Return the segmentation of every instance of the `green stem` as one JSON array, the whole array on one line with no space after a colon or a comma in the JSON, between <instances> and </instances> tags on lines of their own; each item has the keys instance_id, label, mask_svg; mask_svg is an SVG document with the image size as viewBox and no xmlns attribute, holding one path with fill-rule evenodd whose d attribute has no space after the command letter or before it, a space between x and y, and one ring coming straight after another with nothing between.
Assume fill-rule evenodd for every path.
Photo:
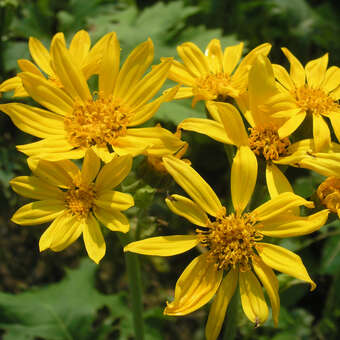
<instances>
[{"instance_id":1,"label":"green stem","mask_svg":"<svg viewBox=\"0 0 340 340\"><path fill-rule=\"evenodd\" d=\"M127 252L124 254L128 277L129 286L131 297L131 302L132 308L135 338L137 340L144 340L144 327L143 314L142 291L142 285L140 264L139 259L137 254ZM117 233L119 237L121 243L123 247L131 241L129 235L125 234Z\"/></svg>"},{"instance_id":2,"label":"green stem","mask_svg":"<svg viewBox=\"0 0 340 340\"><path fill-rule=\"evenodd\" d=\"M239 291L237 288L229 304L227 311L225 323L225 328L224 333L223 340L232 340L235 338L237 330L237 321L239 302L240 297L239 295Z\"/></svg>"}]
</instances>

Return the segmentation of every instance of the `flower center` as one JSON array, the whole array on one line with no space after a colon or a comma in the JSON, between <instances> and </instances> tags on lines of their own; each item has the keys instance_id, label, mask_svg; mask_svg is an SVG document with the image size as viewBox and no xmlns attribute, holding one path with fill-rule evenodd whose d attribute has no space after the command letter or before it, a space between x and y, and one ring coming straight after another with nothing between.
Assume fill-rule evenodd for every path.
<instances>
[{"instance_id":1,"label":"flower center","mask_svg":"<svg viewBox=\"0 0 340 340\"><path fill-rule=\"evenodd\" d=\"M192 88L194 95L199 97L205 100L209 99L212 100L216 99L220 101L224 101L229 97L236 97L239 95L239 91L235 89L232 85L230 76L222 72L220 73L207 75L196 80L196 86Z\"/></svg>"},{"instance_id":2,"label":"flower center","mask_svg":"<svg viewBox=\"0 0 340 340\"><path fill-rule=\"evenodd\" d=\"M101 98L99 95L99 98L95 100L90 100L84 103L75 103L72 114L64 118L65 131L67 131L69 143L77 147L83 147L87 148L94 145L102 147L108 144L112 145L115 139L120 136L125 136L127 132L127 126L132 116L132 110L126 105L121 105L118 101L111 98Z\"/></svg>"},{"instance_id":3,"label":"flower center","mask_svg":"<svg viewBox=\"0 0 340 340\"><path fill-rule=\"evenodd\" d=\"M263 156L267 160L277 160L280 156L284 156L287 153L290 142L288 137L281 139L280 138L276 129L272 127L255 127L253 128L249 128L250 133L249 138L250 147L254 153L258 156Z\"/></svg>"},{"instance_id":4,"label":"flower center","mask_svg":"<svg viewBox=\"0 0 340 340\"><path fill-rule=\"evenodd\" d=\"M337 213L337 212L340 207L340 178L334 177L329 177L322 183L320 185L317 190L317 194L322 204L324 205L333 212Z\"/></svg>"},{"instance_id":5,"label":"flower center","mask_svg":"<svg viewBox=\"0 0 340 340\"><path fill-rule=\"evenodd\" d=\"M318 114L326 116L330 113L338 110L340 105L336 102L321 89L316 89L310 88L306 86L302 86L294 91L293 93L297 101L297 105L303 110L307 112L307 113Z\"/></svg>"},{"instance_id":6,"label":"flower center","mask_svg":"<svg viewBox=\"0 0 340 340\"><path fill-rule=\"evenodd\" d=\"M88 214L91 210L93 206L93 202L95 198L95 192L93 188L93 183L88 186L84 186L83 184L78 184L80 185L75 185L68 190L66 194L65 200L66 206L71 212L73 214L80 218L86 218Z\"/></svg>"},{"instance_id":7,"label":"flower center","mask_svg":"<svg viewBox=\"0 0 340 340\"><path fill-rule=\"evenodd\" d=\"M199 235L201 244L208 249L208 259L215 263L218 270L223 269L228 270L229 268L238 266L240 271L244 272L252 270L251 269L250 263L253 256L255 255L254 248L255 243L263 238L263 236L257 232L254 226L256 222L255 218L249 214L243 214L242 216L238 217L233 214L226 216L226 210L224 207L214 221L209 223L206 228L198 229L196 230Z\"/></svg>"}]
</instances>

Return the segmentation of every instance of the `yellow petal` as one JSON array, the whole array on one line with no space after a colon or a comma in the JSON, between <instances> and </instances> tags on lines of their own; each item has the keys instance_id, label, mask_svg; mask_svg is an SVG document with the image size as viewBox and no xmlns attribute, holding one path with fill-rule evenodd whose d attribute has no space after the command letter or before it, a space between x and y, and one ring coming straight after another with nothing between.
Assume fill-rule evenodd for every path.
<instances>
[{"instance_id":1,"label":"yellow petal","mask_svg":"<svg viewBox=\"0 0 340 340\"><path fill-rule=\"evenodd\" d=\"M282 214L286 213L293 209L294 207L298 207L303 205L309 208L314 208L314 203L306 200L303 198L291 192L285 192L273 198L252 211L258 221L265 221L269 219L277 216L278 217Z\"/></svg>"},{"instance_id":2,"label":"yellow petal","mask_svg":"<svg viewBox=\"0 0 340 340\"><path fill-rule=\"evenodd\" d=\"M298 88L304 85L305 83L305 72L304 68L297 58L286 48L282 48L283 53L284 53L288 60L290 64L290 76L294 83L296 88Z\"/></svg>"},{"instance_id":3,"label":"yellow petal","mask_svg":"<svg viewBox=\"0 0 340 340\"><path fill-rule=\"evenodd\" d=\"M103 225L112 231L117 231L125 233L129 231L130 227L129 222L125 215L123 214L119 211L115 209L109 209L111 210L100 208L95 206L93 209L94 214Z\"/></svg>"},{"instance_id":4,"label":"yellow petal","mask_svg":"<svg viewBox=\"0 0 340 340\"><path fill-rule=\"evenodd\" d=\"M185 197L178 195L171 195L170 198L166 198L166 203L170 210L176 214L185 218L192 223L199 226L206 227L209 220L206 214L196 203L189 199Z\"/></svg>"},{"instance_id":5,"label":"yellow petal","mask_svg":"<svg viewBox=\"0 0 340 340\"><path fill-rule=\"evenodd\" d=\"M259 229L260 233L267 236L274 237L293 237L308 234L320 229L326 222L328 217L329 211L326 209L313 214L306 217L302 217L291 214L285 214L269 219L262 223Z\"/></svg>"},{"instance_id":6,"label":"yellow petal","mask_svg":"<svg viewBox=\"0 0 340 340\"><path fill-rule=\"evenodd\" d=\"M44 77L42 73L40 71L31 61L25 59L21 59L17 61L19 68L24 72L30 72L37 75L41 77Z\"/></svg>"},{"instance_id":7,"label":"yellow petal","mask_svg":"<svg viewBox=\"0 0 340 340\"><path fill-rule=\"evenodd\" d=\"M199 242L197 235L173 235L171 236L166 236L154 237L134 242L131 243L124 247L124 252L128 251L145 255L164 256L171 256L183 253L195 247Z\"/></svg>"},{"instance_id":8,"label":"yellow petal","mask_svg":"<svg viewBox=\"0 0 340 340\"><path fill-rule=\"evenodd\" d=\"M178 127L183 130L192 131L206 135L213 139L226 144L232 144L232 141L228 137L225 130L223 125L220 123L209 119L197 118L189 118L184 120L180 123Z\"/></svg>"},{"instance_id":9,"label":"yellow petal","mask_svg":"<svg viewBox=\"0 0 340 340\"><path fill-rule=\"evenodd\" d=\"M236 108L232 105L228 103L214 102L208 102L206 105L209 111L210 112L216 109L220 116L221 121L224 127L227 137L231 142L231 144L238 146L245 145L249 145L248 136L246 131L240 114Z\"/></svg>"},{"instance_id":10,"label":"yellow petal","mask_svg":"<svg viewBox=\"0 0 340 340\"><path fill-rule=\"evenodd\" d=\"M226 47L224 51L223 62L223 70L225 74L230 75L233 71L237 65L241 58L244 45L243 41L237 45L228 47Z\"/></svg>"},{"instance_id":11,"label":"yellow petal","mask_svg":"<svg viewBox=\"0 0 340 340\"><path fill-rule=\"evenodd\" d=\"M62 200L64 196L63 192L57 188L57 187L45 182L34 176L20 176L11 180L10 183L11 186L14 191L22 196L26 197L40 200L47 199L51 199Z\"/></svg>"},{"instance_id":12,"label":"yellow petal","mask_svg":"<svg viewBox=\"0 0 340 340\"><path fill-rule=\"evenodd\" d=\"M48 137L52 135L65 135L64 125L64 121L62 117L53 113L42 109L27 105L19 103L12 103L0 105L0 110L7 114L11 119L14 124L20 129L25 132L40 138L44 138Z\"/></svg>"},{"instance_id":13,"label":"yellow petal","mask_svg":"<svg viewBox=\"0 0 340 340\"><path fill-rule=\"evenodd\" d=\"M137 156L144 153L147 148L152 146L150 140L144 140L143 135L142 138L141 138L137 136L129 135L128 135L116 138L112 146L113 150L120 156L125 155L130 155L133 157Z\"/></svg>"},{"instance_id":14,"label":"yellow petal","mask_svg":"<svg viewBox=\"0 0 340 340\"><path fill-rule=\"evenodd\" d=\"M79 99L85 102L86 101L92 99L85 77L78 66L75 62L70 53L59 39L55 39L51 45L51 49L52 61L54 66L55 72L63 85L65 92L69 94L75 101Z\"/></svg>"},{"instance_id":15,"label":"yellow petal","mask_svg":"<svg viewBox=\"0 0 340 340\"><path fill-rule=\"evenodd\" d=\"M315 151L318 152L326 151L329 147L331 142L331 138L329 129L327 124L321 115L319 115L313 114L313 132Z\"/></svg>"},{"instance_id":16,"label":"yellow petal","mask_svg":"<svg viewBox=\"0 0 340 340\"><path fill-rule=\"evenodd\" d=\"M243 310L249 320L255 323L255 327L259 326L265 322L268 316L268 309L263 293L262 288L256 277L251 270L247 272L239 272L239 281L241 301Z\"/></svg>"},{"instance_id":17,"label":"yellow petal","mask_svg":"<svg viewBox=\"0 0 340 340\"><path fill-rule=\"evenodd\" d=\"M65 202L58 200L42 200L27 204L18 209L14 214L11 219L14 223L22 225L36 225L48 222L52 220L65 211Z\"/></svg>"},{"instance_id":18,"label":"yellow petal","mask_svg":"<svg viewBox=\"0 0 340 340\"><path fill-rule=\"evenodd\" d=\"M331 124L333 128L335 134L338 141L340 142L340 116L339 112L335 112L335 113L330 114L329 119L330 117ZM0 108L1 110L1 105Z\"/></svg>"},{"instance_id":19,"label":"yellow petal","mask_svg":"<svg viewBox=\"0 0 340 340\"><path fill-rule=\"evenodd\" d=\"M324 92L328 94L329 93L334 90L340 86L340 68L336 66L331 66L331 67L327 69L324 80L320 86L320 88L324 90Z\"/></svg>"},{"instance_id":20,"label":"yellow petal","mask_svg":"<svg viewBox=\"0 0 340 340\"><path fill-rule=\"evenodd\" d=\"M102 91L105 97L109 97L113 95L114 89L116 84L116 80L118 76L120 63L120 46L115 32L112 32L110 36L107 40L107 44L105 49L103 53L103 57L99 73L99 90Z\"/></svg>"},{"instance_id":21,"label":"yellow petal","mask_svg":"<svg viewBox=\"0 0 340 340\"><path fill-rule=\"evenodd\" d=\"M223 55L220 41L217 39L212 39L209 43L206 49L205 54L207 56L208 62L209 67L211 72L215 74L223 72Z\"/></svg>"},{"instance_id":22,"label":"yellow petal","mask_svg":"<svg viewBox=\"0 0 340 340\"><path fill-rule=\"evenodd\" d=\"M88 55L90 49L91 43L90 37L88 33L84 30L79 30L74 36L71 41L69 49L70 54L72 57L72 59L76 61L78 65L83 65Z\"/></svg>"},{"instance_id":23,"label":"yellow petal","mask_svg":"<svg viewBox=\"0 0 340 340\"><path fill-rule=\"evenodd\" d=\"M247 146L241 146L238 150L235 157L234 156L231 172L231 192L232 200L234 208L237 213L242 213L246 207L253 193L257 178L257 170L258 166L256 157L252 150Z\"/></svg>"},{"instance_id":24,"label":"yellow petal","mask_svg":"<svg viewBox=\"0 0 340 340\"><path fill-rule=\"evenodd\" d=\"M94 262L98 264L105 254L106 250L106 246L105 241L103 237L101 229L97 221L91 213L90 213L83 226L83 236L85 247L87 251L88 255Z\"/></svg>"},{"instance_id":25,"label":"yellow petal","mask_svg":"<svg viewBox=\"0 0 340 340\"><path fill-rule=\"evenodd\" d=\"M272 316L275 326L278 326L278 321L280 309L280 298L278 292L279 287L277 278L272 269L266 265L257 257L255 257L252 262L256 274L260 280L266 291L270 299L272 310Z\"/></svg>"},{"instance_id":26,"label":"yellow petal","mask_svg":"<svg viewBox=\"0 0 340 340\"><path fill-rule=\"evenodd\" d=\"M207 261L205 255L200 255L193 260L186 268L179 278L176 284L174 301L167 303L167 306L164 311L164 314L169 315L185 315L198 309L210 301L210 300L215 294L219 286L223 276L223 271L217 271L215 267L212 263Z\"/></svg>"},{"instance_id":27,"label":"yellow petal","mask_svg":"<svg viewBox=\"0 0 340 340\"><path fill-rule=\"evenodd\" d=\"M218 198L214 192L211 188L203 179L191 166L184 162L174 157L164 157L163 160L164 165L169 173L174 178L178 185L180 185L202 209L212 216L216 216L217 213L221 210L222 206Z\"/></svg>"},{"instance_id":28,"label":"yellow petal","mask_svg":"<svg viewBox=\"0 0 340 340\"><path fill-rule=\"evenodd\" d=\"M305 68L307 83L309 87L314 88L319 88L321 84L324 80L328 63L328 54L326 53L323 57L313 60L307 63Z\"/></svg>"},{"instance_id":29,"label":"yellow petal","mask_svg":"<svg viewBox=\"0 0 340 340\"><path fill-rule=\"evenodd\" d=\"M276 64L272 64L275 77L288 91L293 91L295 87L295 84L294 84L285 68L280 65Z\"/></svg>"},{"instance_id":30,"label":"yellow petal","mask_svg":"<svg viewBox=\"0 0 340 340\"><path fill-rule=\"evenodd\" d=\"M50 63L51 59L49 53L42 43L37 39L33 37L29 37L29 42L28 44L30 53L34 61L46 74L51 75L54 73L51 68Z\"/></svg>"},{"instance_id":31,"label":"yellow petal","mask_svg":"<svg viewBox=\"0 0 340 340\"><path fill-rule=\"evenodd\" d=\"M88 185L93 182L99 171L101 165L99 157L96 154L92 149L88 149L86 153L83 161L82 168L81 172L82 182L84 185Z\"/></svg>"},{"instance_id":32,"label":"yellow petal","mask_svg":"<svg viewBox=\"0 0 340 340\"><path fill-rule=\"evenodd\" d=\"M132 158L130 154L125 156L120 156L113 159L108 163L103 166L98 175L95 182L95 187L96 193L106 189L111 189L115 187L121 183L129 173L131 169L132 165Z\"/></svg>"},{"instance_id":33,"label":"yellow petal","mask_svg":"<svg viewBox=\"0 0 340 340\"><path fill-rule=\"evenodd\" d=\"M53 86L50 82L45 79L28 72L24 72L19 74L25 88L31 97L40 104L53 112L54 112L63 116L69 114L73 112L73 100L62 90Z\"/></svg>"},{"instance_id":34,"label":"yellow petal","mask_svg":"<svg viewBox=\"0 0 340 340\"><path fill-rule=\"evenodd\" d=\"M281 113L290 111L290 113L295 112L295 113L296 114L287 120L279 127L278 132L280 139L282 139L286 137L288 137L301 125L304 120L306 116L306 112L304 111L300 112L299 113L300 109L290 109L292 110L288 110L281 112Z\"/></svg>"},{"instance_id":35,"label":"yellow petal","mask_svg":"<svg viewBox=\"0 0 340 340\"><path fill-rule=\"evenodd\" d=\"M194 96L193 89L192 87L180 87L176 93L174 99L184 99L189 98Z\"/></svg>"},{"instance_id":36,"label":"yellow petal","mask_svg":"<svg viewBox=\"0 0 340 340\"><path fill-rule=\"evenodd\" d=\"M6 80L0 84L0 92L5 92L14 90L18 88L22 88L22 81L20 77L16 76Z\"/></svg>"},{"instance_id":37,"label":"yellow petal","mask_svg":"<svg viewBox=\"0 0 340 340\"><path fill-rule=\"evenodd\" d=\"M308 274L308 273L299 256L288 250L279 246L265 243L258 242L256 246L256 250L265 264L274 269L281 272L289 275L306 282L310 283L312 291L316 288L316 284L312 281Z\"/></svg>"},{"instance_id":38,"label":"yellow petal","mask_svg":"<svg viewBox=\"0 0 340 340\"><path fill-rule=\"evenodd\" d=\"M168 78L172 80L181 84L187 85L189 86L194 84L195 82L195 76L191 73L189 71L183 64L175 60L172 61L171 67L169 71Z\"/></svg>"},{"instance_id":39,"label":"yellow petal","mask_svg":"<svg viewBox=\"0 0 340 340\"><path fill-rule=\"evenodd\" d=\"M206 340L216 340L221 330L224 321L227 308L231 299L234 294L237 285L238 279L238 272L232 268L222 281L215 298L211 306L205 330Z\"/></svg>"},{"instance_id":40,"label":"yellow petal","mask_svg":"<svg viewBox=\"0 0 340 340\"><path fill-rule=\"evenodd\" d=\"M338 159L331 159L331 156L329 159L325 158L322 158L310 156L299 161L298 165L301 167L312 170L324 176L331 177L329 176L334 176L339 177L340 169L340 158Z\"/></svg>"},{"instance_id":41,"label":"yellow petal","mask_svg":"<svg viewBox=\"0 0 340 340\"><path fill-rule=\"evenodd\" d=\"M269 193L271 198L273 198L284 192L293 192L292 186L290 184L288 180L285 176L279 169L276 165L267 162L266 167L266 180Z\"/></svg>"},{"instance_id":42,"label":"yellow petal","mask_svg":"<svg viewBox=\"0 0 340 340\"><path fill-rule=\"evenodd\" d=\"M129 208L134 205L134 202L133 197L129 194L111 190L106 190L104 191L99 193L94 202L96 206L106 209L108 209L125 210Z\"/></svg>"}]
</instances>

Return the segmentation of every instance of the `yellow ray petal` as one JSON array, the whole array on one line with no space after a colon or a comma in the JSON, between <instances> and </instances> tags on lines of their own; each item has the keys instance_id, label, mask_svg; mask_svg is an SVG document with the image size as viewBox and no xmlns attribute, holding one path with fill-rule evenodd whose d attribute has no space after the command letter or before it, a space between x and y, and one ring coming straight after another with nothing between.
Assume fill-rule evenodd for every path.
<instances>
[{"instance_id":1,"label":"yellow ray petal","mask_svg":"<svg viewBox=\"0 0 340 340\"><path fill-rule=\"evenodd\" d=\"M69 49L70 54L72 57L72 59L76 61L78 65L82 65L84 64L89 52L91 44L91 40L89 34L84 30L79 30L74 36L71 41Z\"/></svg>"},{"instance_id":2,"label":"yellow ray petal","mask_svg":"<svg viewBox=\"0 0 340 340\"><path fill-rule=\"evenodd\" d=\"M314 88L319 88L322 82L324 81L327 67L328 63L328 54L326 53L323 57L313 60L307 63L305 68L307 83L309 87Z\"/></svg>"},{"instance_id":3,"label":"yellow ray petal","mask_svg":"<svg viewBox=\"0 0 340 340\"><path fill-rule=\"evenodd\" d=\"M224 51L223 60L223 70L226 74L230 75L234 70L241 58L244 45L244 43L242 42L238 44L238 45L226 47Z\"/></svg>"},{"instance_id":4,"label":"yellow ray petal","mask_svg":"<svg viewBox=\"0 0 340 340\"><path fill-rule=\"evenodd\" d=\"M279 169L276 165L267 162L266 167L266 180L269 193L271 198L273 198L284 192L293 192L293 189L288 180L285 176Z\"/></svg>"},{"instance_id":5,"label":"yellow ray petal","mask_svg":"<svg viewBox=\"0 0 340 340\"><path fill-rule=\"evenodd\" d=\"M213 108L215 107L220 116L221 121L224 127L227 137L231 142L233 144L239 147L242 145L249 146L248 135L246 131L240 114L236 108L232 105L228 103L214 102L208 102L206 105L209 111L209 112L214 110Z\"/></svg>"},{"instance_id":6,"label":"yellow ray petal","mask_svg":"<svg viewBox=\"0 0 340 340\"><path fill-rule=\"evenodd\" d=\"M94 262L98 264L105 254L106 250L106 246L105 241L103 237L101 229L97 221L91 213L90 213L87 218L84 224L83 229L83 236L85 247L87 251L88 255Z\"/></svg>"},{"instance_id":7,"label":"yellow ray petal","mask_svg":"<svg viewBox=\"0 0 340 340\"><path fill-rule=\"evenodd\" d=\"M339 177L340 169L340 159L322 158L310 156L299 161L298 165L301 167L312 170L320 174L328 177L333 176Z\"/></svg>"},{"instance_id":8,"label":"yellow ray petal","mask_svg":"<svg viewBox=\"0 0 340 340\"><path fill-rule=\"evenodd\" d=\"M52 111L63 116L72 113L73 109L73 100L62 90L53 86L50 82L45 79L31 73L27 72L19 73L19 76L22 80L24 86L26 90L33 99L43 106Z\"/></svg>"},{"instance_id":9,"label":"yellow ray petal","mask_svg":"<svg viewBox=\"0 0 340 340\"><path fill-rule=\"evenodd\" d=\"M223 276L223 271L217 271L215 267L212 263L207 261L205 255L202 255L195 258L186 268L177 281L175 291L175 299L171 303L167 303L167 306L164 311L164 314L169 315L185 315L198 309L207 303L215 294L219 286Z\"/></svg>"},{"instance_id":10,"label":"yellow ray petal","mask_svg":"<svg viewBox=\"0 0 340 340\"><path fill-rule=\"evenodd\" d=\"M42 109L27 105L19 103L11 103L9 104L4 104L0 105L0 110L7 114L11 119L14 124L21 130L34 136L42 138L46 138L55 135L65 135L64 124L63 117L48 111Z\"/></svg>"},{"instance_id":11,"label":"yellow ray petal","mask_svg":"<svg viewBox=\"0 0 340 340\"><path fill-rule=\"evenodd\" d=\"M90 148L96 153L96 154L104 163L108 163L114 158L117 156L118 156L118 154L114 152L110 152L107 146L101 146L95 145Z\"/></svg>"},{"instance_id":12,"label":"yellow ray petal","mask_svg":"<svg viewBox=\"0 0 340 340\"><path fill-rule=\"evenodd\" d=\"M172 61L171 67L169 71L168 78L176 82L189 86L193 85L195 82L195 75L189 72L191 70L189 70L181 63L175 60Z\"/></svg>"},{"instance_id":13,"label":"yellow ray petal","mask_svg":"<svg viewBox=\"0 0 340 340\"><path fill-rule=\"evenodd\" d=\"M171 256L183 253L191 249L196 246L199 242L197 235L174 235L170 236L166 236L154 237L134 242L131 243L124 247L124 252L128 251L145 255L164 256Z\"/></svg>"},{"instance_id":14,"label":"yellow ray petal","mask_svg":"<svg viewBox=\"0 0 340 340\"><path fill-rule=\"evenodd\" d=\"M205 330L206 340L216 340L221 330L224 321L227 308L231 299L234 294L237 285L238 279L238 272L232 268L222 281L215 298L211 306Z\"/></svg>"},{"instance_id":15,"label":"yellow ray petal","mask_svg":"<svg viewBox=\"0 0 340 340\"><path fill-rule=\"evenodd\" d=\"M174 178L178 185L180 185L202 209L212 216L216 216L217 213L221 210L222 206L218 198L214 192L211 188L203 179L191 166L184 162L176 158L172 157L164 157L163 160L164 165L169 173Z\"/></svg>"},{"instance_id":16,"label":"yellow ray petal","mask_svg":"<svg viewBox=\"0 0 340 340\"><path fill-rule=\"evenodd\" d=\"M118 76L120 63L120 46L115 32L112 32L107 40L107 44L105 49L103 53L103 57L99 73L99 90L102 91L105 97L109 97L113 95L114 89L116 84L116 80Z\"/></svg>"},{"instance_id":17,"label":"yellow ray petal","mask_svg":"<svg viewBox=\"0 0 340 340\"><path fill-rule=\"evenodd\" d=\"M266 265L258 257L254 257L252 264L256 274L267 292L270 299L272 310L272 316L275 327L278 325L278 321L280 309L280 298L278 292L279 287L277 278L272 269Z\"/></svg>"},{"instance_id":18,"label":"yellow ray petal","mask_svg":"<svg viewBox=\"0 0 340 340\"><path fill-rule=\"evenodd\" d=\"M329 93L334 90L340 86L340 68L336 66L331 66L331 67L327 69L324 80L320 86L320 88L324 90L324 92L328 94Z\"/></svg>"},{"instance_id":19,"label":"yellow ray petal","mask_svg":"<svg viewBox=\"0 0 340 340\"><path fill-rule=\"evenodd\" d=\"M145 152L147 148L152 146L150 140L145 140L142 138L131 135L127 135L125 136L119 137L115 139L112 145L113 150L120 156L126 155L130 155L133 157L137 156L144 153Z\"/></svg>"},{"instance_id":20,"label":"yellow ray petal","mask_svg":"<svg viewBox=\"0 0 340 340\"><path fill-rule=\"evenodd\" d=\"M209 221L209 220L206 214L196 203L189 199L180 195L171 195L170 198L166 198L166 203L170 210L176 214L185 218L193 224L205 227Z\"/></svg>"},{"instance_id":21,"label":"yellow ray petal","mask_svg":"<svg viewBox=\"0 0 340 340\"><path fill-rule=\"evenodd\" d=\"M49 53L42 43L37 39L33 37L31 37L30 36L28 45L30 53L34 61L46 74L50 75L54 74L53 70L51 69L50 62L51 61Z\"/></svg>"},{"instance_id":22,"label":"yellow ray petal","mask_svg":"<svg viewBox=\"0 0 340 340\"><path fill-rule=\"evenodd\" d=\"M193 89L192 87L180 87L176 93L174 99L184 99L189 98L194 96Z\"/></svg>"},{"instance_id":23,"label":"yellow ray petal","mask_svg":"<svg viewBox=\"0 0 340 340\"><path fill-rule=\"evenodd\" d=\"M76 220L73 222L69 222L69 227L66 232L64 237L57 242L53 242L50 247L52 251L58 252L62 251L73 243L79 238L82 233L83 229L83 225L82 221Z\"/></svg>"},{"instance_id":24,"label":"yellow ray petal","mask_svg":"<svg viewBox=\"0 0 340 340\"><path fill-rule=\"evenodd\" d=\"M293 91L295 87L295 85L289 75L285 68L280 65L276 64L272 64L275 77L288 91Z\"/></svg>"},{"instance_id":25,"label":"yellow ray petal","mask_svg":"<svg viewBox=\"0 0 340 340\"><path fill-rule=\"evenodd\" d=\"M288 137L301 125L304 120L306 116L306 112L305 111L299 112L298 110L300 109L290 109L292 110L288 110L281 112L282 114L283 112L290 113L295 112L295 115L290 118L287 120L279 127L278 132L280 138L282 139L286 137Z\"/></svg>"},{"instance_id":26,"label":"yellow ray petal","mask_svg":"<svg viewBox=\"0 0 340 340\"><path fill-rule=\"evenodd\" d=\"M284 53L288 60L290 64L290 76L294 83L297 89L305 84L305 72L304 68L297 58L286 48L281 48L282 52Z\"/></svg>"},{"instance_id":27,"label":"yellow ray petal","mask_svg":"<svg viewBox=\"0 0 340 340\"><path fill-rule=\"evenodd\" d=\"M288 212L295 207L298 207L303 205L309 208L314 208L314 203L306 200L303 198L291 192L285 192L273 198L269 201L263 204L254 210L253 209L253 214L256 215L256 219L260 221L265 221L269 219L280 215Z\"/></svg>"},{"instance_id":28,"label":"yellow ray petal","mask_svg":"<svg viewBox=\"0 0 340 340\"><path fill-rule=\"evenodd\" d=\"M315 151L318 152L326 151L329 147L331 142L331 138L329 129L327 124L321 115L313 114L313 132Z\"/></svg>"},{"instance_id":29,"label":"yellow ray petal","mask_svg":"<svg viewBox=\"0 0 340 340\"><path fill-rule=\"evenodd\" d=\"M257 176L257 170L258 166L256 157L252 150L247 146L241 146L238 150L235 157L234 156L231 172L231 193L233 205L236 212L240 214L246 207L253 193L256 182Z\"/></svg>"},{"instance_id":30,"label":"yellow ray petal","mask_svg":"<svg viewBox=\"0 0 340 340\"><path fill-rule=\"evenodd\" d=\"M263 293L262 288L256 277L251 271L246 272L239 272L239 281L241 301L243 310L249 320L255 323L255 327L259 326L265 322L268 316L268 309Z\"/></svg>"},{"instance_id":31,"label":"yellow ray petal","mask_svg":"<svg viewBox=\"0 0 340 340\"><path fill-rule=\"evenodd\" d=\"M86 153L83 161L82 168L81 172L82 182L84 185L88 185L93 182L97 175L101 166L100 159L92 149L88 149Z\"/></svg>"},{"instance_id":32,"label":"yellow ray petal","mask_svg":"<svg viewBox=\"0 0 340 340\"><path fill-rule=\"evenodd\" d=\"M14 191L22 196L26 197L40 200L49 199L62 200L65 194L55 186L45 182L36 177L32 176L20 176L11 180L10 183L11 186Z\"/></svg>"},{"instance_id":33,"label":"yellow ray petal","mask_svg":"<svg viewBox=\"0 0 340 340\"><path fill-rule=\"evenodd\" d=\"M94 202L97 206L106 209L126 210L135 204L134 203L133 197L129 194L111 190L106 190L104 191L99 193Z\"/></svg>"},{"instance_id":34,"label":"yellow ray petal","mask_svg":"<svg viewBox=\"0 0 340 340\"><path fill-rule=\"evenodd\" d=\"M117 84L114 91L114 97L123 99L127 96L132 89L134 89L136 84L141 78L150 65L153 59L154 55L154 48L151 39L149 39L142 43L135 48L130 54L124 63L119 73L117 80Z\"/></svg>"},{"instance_id":35,"label":"yellow ray petal","mask_svg":"<svg viewBox=\"0 0 340 340\"><path fill-rule=\"evenodd\" d=\"M183 60L184 64L191 74L192 74L196 77L200 77L209 74L210 70L207 62L206 57L203 53L194 43L190 42L186 42L177 47L177 51L182 60Z\"/></svg>"},{"instance_id":36,"label":"yellow ray petal","mask_svg":"<svg viewBox=\"0 0 340 340\"><path fill-rule=\"evenodd\" d=\"M14 90L18 88L22 88L22 81L20 77L16 76L6 80L0 84L0 92L5 92Z\"/></svg>"},{"instance_id":37,"label":"yellow ray petal","mask_svg":"<svg viewBox=\"0 0 340 340\"><path fill-rule=\"evenodd\" d=\"M14 214L11 219L14 223L22 225L36 225L48 222L52 220L65 211L65 203L60 200L43 200L30 203L23 206L17 210Z\"/></svg>"},{"instance_id":38,"label":"yellow ray petal","mask_svg":"<svg viewBox=\"0 0 340 340\"><path fill-rule=\"evenodd\" d=\"M24 72L30 72L38 76L43 77L44 77L42 73L40 71L31 61L24 59L19 59L17 62L20 69Z\"/></svg>"},{"instance_id":39,"label":"yellow ray petal","mask_svg":"<svg viewBox=\"0 0 340 340\"><path fill-rule=\"evenodd\" d=\"M51 44L51 48L52 62L54 66L55 72L63 85L66 93L67 93L75 100L79 100L86 101L92 99L85 77L78 66L74 61L70 53L59 39L55 39Z\"/></svg>"},{"instance_id":40,"label":"yellow ray petal","mask_svg":"<svg viewBox=\"0 0 340 340\"><path fill-rule=\"evenodd\" d=\"M189 118L184 120L180 123L178 127L183 130L192 131L199 133L204 134L216 140L225 144L232 144L232 141L228 137L222 123L217 122L209 119L195 118Z\"/></svg>"},{"instance_id":41,"label":"yellow ray petal","mask_svg":"<svg viewBox=\"0 0 340 340\"><path fill-rule=\"evenodd\" d=\"M281 272L289 275L306 282L310 283L312 291L316 288L316 284L312 281L308 274L308 273L299 256L288 250L279 246L265 243L258 242L256 246L256 250L265 264L274 269Z\"/></svg>"},{"instance_id":42,"label":"yellow ray petal","mask_svg":"<svg viewBox=\"0 0 340 340\"><path fill-rule=\"evenodd\" d=\"M340 142L340 114L339 112L335 112L335 113L330 114L329 119L330 117L331 124L333 128L335 134L338 141ZM0 108L1 110L1 105Z\"/></svg>"},{"instance_id":43,"label":"yellow ray petal","mask_svg":"<svg viewBox=\"0 0 340 340\"><path fill-rule=\"evenodd\" d=\"M302 217L291 214L284 214L270 219L263 222L259 228L261 234L272 237L293 237L308 234L320 229L326 222L328 217L329 211L326 209L306 217Z\"/></svg>"},{"instance_id":44,"label":"yellow ray petal","mask_svg":"<svg viewBox=\"0 0 340 340\"><path fill-rule=\"evenodd\" d=\"M125 215L123 214L119 211L115 209L109 209L111 210L101 208L94 206L93 211L95 215L102 224L109 229L113 231L117 231L125 233L129 231L130 227L129 222Z\"/></svg>"},{"instance_id":45,"label":"yellow ray petal","mask_svg":"<svg viewBox=\"0 0 340 340\"><path fill-rule=\"evenodd\" d=\"M220 41L217 39L212 39L209 43L206 49L205 54L207 57L208 61L208 65L210 69L211 72L215 74L223 72L223 55Z\"/></svg>"},{"instance_id":46,"label":"yellow ray petal","mask_svg":"<svg viewBox=\"0 0 340 340\"><path fill-rule=\"evenodd\" d=\"M131 155L122 156L116 157L110 161L110 162L103 166L98 175L95 182L95 187L96 193L106 189L111 189L115 187L121 183L129 173L131 169L132 165L132 159Z\"/></svg>"}]
</instances>

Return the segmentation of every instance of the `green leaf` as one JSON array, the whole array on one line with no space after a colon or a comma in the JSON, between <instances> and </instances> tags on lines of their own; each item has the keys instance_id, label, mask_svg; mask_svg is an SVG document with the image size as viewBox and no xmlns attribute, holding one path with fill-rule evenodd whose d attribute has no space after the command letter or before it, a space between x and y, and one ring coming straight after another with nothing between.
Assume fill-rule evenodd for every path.
<instances>
[{"instance_id":1,"label":"green leaf","mask_svg":"<svg viewBox=\"0 0 340 340\"><path fill-rule=\"evenodd\" d=\"M323 248L322 254L321 265L321 273L324 274L334 274L340 272L340 235L334 235L336 236L328 237L326 242Z\"/></svg>"}]
</instances>

